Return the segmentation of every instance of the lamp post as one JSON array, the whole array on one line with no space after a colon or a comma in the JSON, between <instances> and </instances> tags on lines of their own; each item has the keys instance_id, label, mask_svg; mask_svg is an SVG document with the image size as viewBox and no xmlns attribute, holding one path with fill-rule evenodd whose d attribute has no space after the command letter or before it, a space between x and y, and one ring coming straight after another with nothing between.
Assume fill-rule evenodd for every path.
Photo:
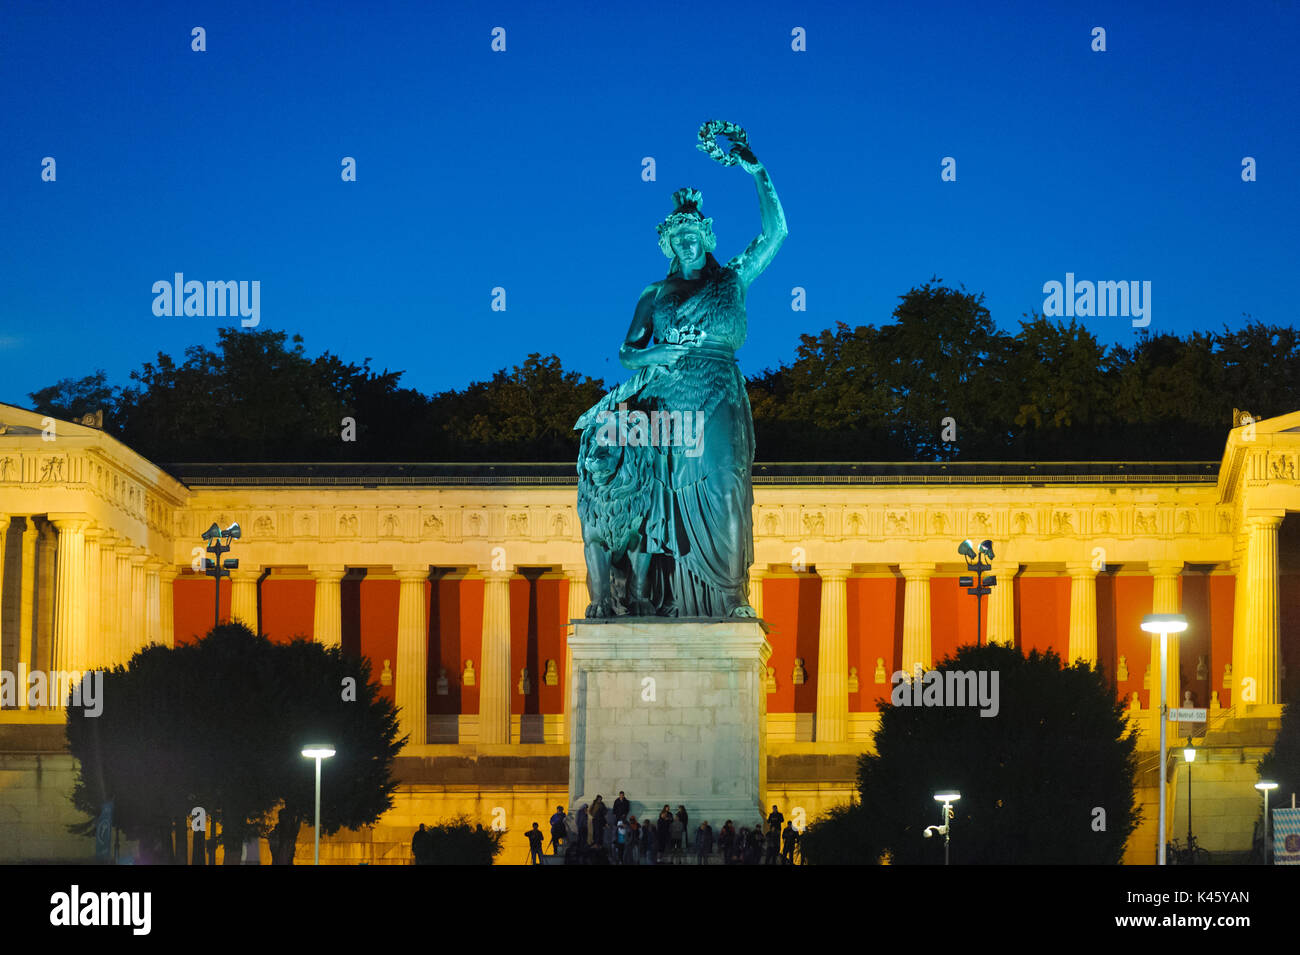
<instances>
[{"instance_id":1,"label":"lamp post","mask_svg":"<svg viewBox=\"0 0 1300 955\"><path fill-rule=\"evenodd\" d=\"M1166 817L1166 788L1167 780L1166 747L1167 717L1166 695L1167 673L1166 656L1169 633L1181 633L1187 629L1187 618L1180 614L1161 613L1144 615L1140 628L1146 632L1159 634L1160 673L1159 748L1160 775L1159 794L1158 865L1166 865L1166 844L1165 839Z\"/></svg>"},{"instance_id":2,"label":"lamp post","mask_svg":"<svg viewBox=\"0 0 1300 955\"><path fill-rule=\"evenodd\" d=\"M1190 854L1192 843L1192 817L1191 813L1192 795L1191 765L1195 762L1196 752L1189 735L1187 745L1183 751L1185 762L1187 766L1188 782L1188 803L1187 808L1188 822L1188 849ZM1194 853L1191 857L1195 863Z\"/></svg>"},{"instance_id":3,"label":"lamp post","mask_svg":"<svg viewBox=\"0 0 1300 955\"><path fill-rule=\"evenodd\" d=\"M221 555L231 549L231 541L239 539L242 534L238 522L233 523L223 531L215 521L201 536L207 543L206 550L215 557L204 559L204 573L214 578L214 627L219 625L219 587L221 578L230 576L230 570L239 568L239 561L235 558L228 558L223 561Z\"/></svg>"},{"instance_id":4,"label":"lamp post","mask_svg":"<svg viewBox=\"0 0 1300 955\"><path fill-rule=\"evenodd\" d=\"M991 588L997 584L996 576L990 575L985 578L984 573L991 569L991 561L994 557L992 540L985 540L976 548L972 540L968 539L959 544L958 553L965 558L968 571L972 572L973 576L959 576L959 586L966 587L969 594L977 597L977 619L976 646L981 645L982 613L981 603L983 596L991 593Z\"/></svg>"},{"instance_id":5,"label":"lamp post","mask_svg":"<svg viewBox=\"0 0 1300 955\"><path fill-rule=\"evenodd\" d=\"M1270 829L1269 796L1271 790L1278 788L1278 783L1270 781L1261 781L1255 784L1255 788L1264 793L1264 814L1265 818L1264 841L1264 864L1268 865L1272 847L1272 842Z\"/></svg>"},{"instance_id":6,"label":"lamp post","mask_svg":"<svg viewBox=\"0 0 1300 955\"><path fill-rule=\"evenodd\" d=\"M942 803L941 817L944 823L940 826L931 826L926 828L923 833L924 837L928 838L937 833L944 836L945 866L949 865L950 822L954 814L951 804L961 798L960 793L955 791L943 791L933 795L934 800Z\"/></svg>"},{"instance_id":7,"label":"lamp post","mask_svg":"<svg viewBox=\"0 0 1300 955\"><path fill-rule=\"evenodd\" d=\"M331 757L336 754L334 748L328 744L312 744L302 749L302 755L306 758L315 758L315 798L314 827L315 831L314 842L314 864L319 866L320 813L321 791L321 765L322 759Z\"/></svg>"}]
</instances>

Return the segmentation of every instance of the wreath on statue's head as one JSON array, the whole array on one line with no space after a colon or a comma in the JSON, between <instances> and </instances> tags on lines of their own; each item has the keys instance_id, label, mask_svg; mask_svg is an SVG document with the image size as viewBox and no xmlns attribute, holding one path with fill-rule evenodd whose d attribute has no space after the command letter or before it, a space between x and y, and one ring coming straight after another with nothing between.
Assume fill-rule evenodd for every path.
<instances>
[{"instance_id":1,"label":"wreath on statue's head","mask_svg":"<svg viewBox=\"0 0 1300 955\"><path fill-rule=\"evenodd\" d=\"M709 120L701 126L698 133L699 142L696 147L718 162L728 166L739 163L739 157L730 152L726 152L716 143L716 137L721 134L726 137L735 146L748 147L747 132L737 124L719 120Z\"/></svg>"}]
</instances>

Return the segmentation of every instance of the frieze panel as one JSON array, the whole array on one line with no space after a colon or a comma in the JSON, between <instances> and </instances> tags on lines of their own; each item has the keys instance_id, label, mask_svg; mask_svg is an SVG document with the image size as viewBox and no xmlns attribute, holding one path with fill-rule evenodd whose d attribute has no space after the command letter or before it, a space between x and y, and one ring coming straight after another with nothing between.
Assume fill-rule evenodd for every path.
<instances>
[{"instance_id":1,"label":"frieze panel","mask_svg":"<svg viewBox=\"0 0 1300 955\"><path fill-rule=\"evenodd\" d=\"M1295 481L1297 473L1296 456L1290 453L1273 453L1269 454L1267 472L1269 479L1276 481Z\"/></svg>"}]
</instances>

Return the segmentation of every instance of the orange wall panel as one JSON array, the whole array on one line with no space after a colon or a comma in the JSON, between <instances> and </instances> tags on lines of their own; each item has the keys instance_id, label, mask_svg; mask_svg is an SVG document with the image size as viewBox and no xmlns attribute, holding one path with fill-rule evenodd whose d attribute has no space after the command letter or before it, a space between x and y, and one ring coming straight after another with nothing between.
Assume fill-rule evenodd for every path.
<instances>
[{"instance_id":1,"label":"orange wall panel","mask_svg":"<svg viewBox=\"0 0 1300 955\"><path fill-rule=\"evenodd\" d=\"M474 686L461 686L462 712L466 714L477 714L479 710L479 697L481 685L482 633L485 587L486 580L481 577L467 577L459 580L459 611L458 620L460 647L460 659L456 669L447 671L449 680L460 682L465 660L473 660L476 677Z\"/></svg>"},{"instance_id":2,"label":"orange wall panel","mask_svg":"<svg viewBox=\"0 0 1300 955\"><path fill-rule=\"evenodd\" d=\"M206 635L214 627L213 608L213 579L202 575L183 575L177 577L173 584L173 613L175 645L187 645ZM220 597L220 617L223 622L229 619L231 582L226 579L221 582Z\"/></svg>"},{"instance_id":3,"label":"orange wall panel","mask_svg":"<svg viewBox=\"0 0 1300 955\"><path fill-rule=\"evenodd\" d=\"M763 611L771 629L766 638L774 651L767 665L774 669L777 691L767 696L768 713L816 712L816 673L820 618L820 580L812 575L799 577L771 577L764 580ZM796 657L804 659L806 682L798 686L793 684L794 661Z\"/></svg>"},{"instance_id":4,"label":"orange wall panel","mask_svg":"<svg viewBox=\"0 0 1300 955\"><path fill-rule=\"evenodd\" d=\"M1128 679L1117 684L1121 696L1127 700L1137 691L1144 708L1150 705L1149 691L1143 686L1144 675L1151 661L1151 637L1140 628L1142 618L1151 611L1153 596L1153 577L1145 576L1115 576L1113 586L1114 599L1111 611L1113 615L1109 623L1115 635L1117 657L1122 656L1127 659Z\"/></svg>"},{"instance_id":5,"label":"orange wall panel","mask_svg":"<svg viewBox=\"0 0 1300 955\"><path fill-rule=\"evenodd\" d=\"M1223 686L1224 665L1231 663L1233 642L1234 606L1236 583L1235 577L1227 575L1216 575L1209 578L1211 626L1211 650L1209 691L1218 693L1221 707L1230 707L1233 694L1231 689Z\"/></svg>"},{"instance_id":6,"label":"orange wall panel","mask_svg":"<svg viewBox=\"0 0 1300 955\"><path fill-rule=\"evenodd\" d=\"M850 577L847 582L849 665L858 667L859 693L849 695L849 712L875 712L881 699L888 702L892 686L890 680L899 667L903 614L904 580L896 577ZM876 659L883 659L886 683L880 684L875 682Z\"/></svg>"},{"instance_id":7,"label":"orange wall panel","mask_svg":"<svg viewBox=\"0 0 1300 955\"><path fill-rule=\"evenodd\" d=\"M397 678L397 639L399 580L361 579L359 588L360 614L359 647L361 655L370 659L372 670L372 680L379 684L385 658L392 662L393 682L388 686L380 686L380 693L394 703Z\"/></svg>"},{"instance_id":8,"label":"orange wall panel","mask_svg":"<svg viewBox=\"0 0 1300 955\"><path fill-rule=\"evenodd\" d=\"M1279 574L1280 662L1287 676L1281 681L1282 702L1289 701L1294 688L1300 681L1300 575L1288 573Z\"/></svg>"},{"instance_id":9,"label":"orange wall panel","mask_svg":"<svg viewBox=\"0 0 1300 955\"><path fill-rule=\"evenodd\" d=\"M1210 666L1213 631L1212 591L1210 585L1211 578L1204 574L1184 574L1180 580L1180 609L1188 620L1188 630L1179 635L1179 665L1180 687L1177 697L1181 703L1185 691L1191 691L1193 705L1197 707L1209 706L1209 694L1212 689L1212 672ZM1204 656L1206 666L1204 679L1198 678L1198 661Z\"/></svg>"},{"instance_id":10,"label":"orange wall panel","mask_svg":"<svg viewBox=\"0 0 1300 955\"><path fill-rule=\"evenodd\" d=\"M930 584L931 614L931 643L933 662L937 664L955 652L957 647L976 644L977 607L976 597L969 594L960 584L957 576L931 577ZM979 608L981 643L987 640L989 599L987 595L982 600Z\"/></svg>"},{"instance_id":11,"label":"orange wall panel","mask_svg":"<svg viewBox=\"0 0 1300 955\"><path fill-rule=\"evenodd\" d=\"M1017 603L1019 610L1016 621L1017 646L1026 654L1032 649L1043 651L1050 648L1058 652L1064 662L1068 662L1069 610L1071 580L1067 577L1017 577L1015 581Z\"/></svg>"},{"instance_id":12,"label":"orange wall panel","mask_svg":"<svg viewBox=\"0 0 1300 955\"><path fill-rule=\"evenodd\" d=\"M567 601L567 583L551 576L528 578L516 576L510 580L511 652L511 714L562 713L562 679L554 686L546 686L543 681L547 659L556 660L558 673L562 667L564 650L564 637L561 606L561 583L566 583L563 595ZM521 669L527 667L532 691L526 697L518 692Z\"/></svg>"},{"instance_id":13,"label":"orange wall panel","mask_svg":"<svg viewBox=\"0 0 1300 955\"><path fill-rule=\"evenodd\" d=\"M267 578L261 582L261 630L273 642L286 643L295 638L314 639L315 580L302 580Z\"/></svg>"}]
</instances>

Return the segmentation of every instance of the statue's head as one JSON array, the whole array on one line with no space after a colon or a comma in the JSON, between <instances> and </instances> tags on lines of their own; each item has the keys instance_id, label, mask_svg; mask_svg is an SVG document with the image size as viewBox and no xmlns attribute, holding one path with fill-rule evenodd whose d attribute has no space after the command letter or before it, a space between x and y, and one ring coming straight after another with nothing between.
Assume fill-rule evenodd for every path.
<instances>
[{"instance_id":1,"label":"statue's head","mask_svg":"<svg viewBox=\"0 0 1300 955\"><path fill-rule=\"evenodd\" d=\"M712 219L702 216L702 194L694 188L686 187L673 192L674 212L657 226L660 247L667 258L674 260L673 271L677 270L683 257L690 256L686 261L692 261L701 251L708 255L716 248L716 240L712 228Z\"/></svg>"}]
</instances>

